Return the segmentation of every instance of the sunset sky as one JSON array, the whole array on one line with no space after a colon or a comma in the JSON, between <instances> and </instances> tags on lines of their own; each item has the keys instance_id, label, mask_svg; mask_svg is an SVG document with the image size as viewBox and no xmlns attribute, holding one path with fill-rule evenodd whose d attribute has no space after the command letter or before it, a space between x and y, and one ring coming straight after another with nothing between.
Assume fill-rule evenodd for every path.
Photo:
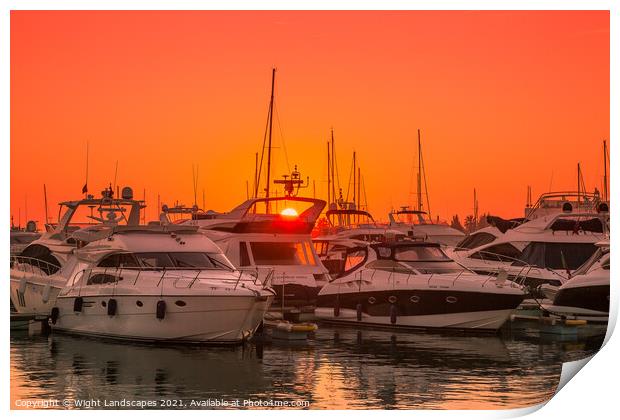
<instances>
[{"instance_id":1,"label":"sunset sky","mask_svg":"<svg viewBox=\"0 0 620 420\"><path fill-rule=\"evenodd\" d=\"M207 208L225 212L246 199L246 182L253 179L255 154L261 148L267 115L272 67L277 67L273 173L280 177L296 164L312 184L304 193L311 196L314 179L317 197L326 198L326 145L332 126L335 133L341 185L347 182L353 149L358 153L370 211L379 219L385 219L390 208L412 203L416 129L421 128L432 213L444 219L471 214L473 187L478 191L480 210L511 218L522 215L528 185L532 186L534 199L543 191L576 189L576 165L581 162L587 189L602 188L603 168L602 141L609 138L609 13L605 11L507 11L277 12L147 11L125 12L38 12L11 12L11 214L24 225L26 217L44 222L43 183L47 186L50 215L56 216L58 201L80 198L85 178L86 141L90 146L89 191L96 194L114 180L114 166L118 160L118 184L133 186L139 198L146 188L147 218L155 218L158 192L163 203L193 203L192 166L199 166L198 205L205 189Z\"/></svg>"}]
</instances>

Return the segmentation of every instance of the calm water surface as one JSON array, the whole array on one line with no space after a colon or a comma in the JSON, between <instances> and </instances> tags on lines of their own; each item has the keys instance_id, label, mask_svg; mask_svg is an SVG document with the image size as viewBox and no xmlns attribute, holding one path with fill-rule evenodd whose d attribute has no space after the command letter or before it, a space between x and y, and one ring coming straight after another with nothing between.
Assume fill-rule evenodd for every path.
<instances>
[{"instance_id":1,"label":"calm water surface","mask_svg":"<svg viewBox=\"0 0 620 420\"><path fill-rule=\"evenodd\" d=\"M258 341L235 347L171 346L139 345L56 334L46 337L15 331L11 332L11 398L14 409L16 399L176 400L187 408L191 400L212 406L218 401L309 401L309 408L439 408L443 409L514 408L537 404L552 397L559 380L562 362L590 356L600 348L604 336L576 339L564 339L542 335L535 329L505 331L497 336L475 336L362 330L321 326L314 339L303 343Z\"/></svg>"}]
</instances>

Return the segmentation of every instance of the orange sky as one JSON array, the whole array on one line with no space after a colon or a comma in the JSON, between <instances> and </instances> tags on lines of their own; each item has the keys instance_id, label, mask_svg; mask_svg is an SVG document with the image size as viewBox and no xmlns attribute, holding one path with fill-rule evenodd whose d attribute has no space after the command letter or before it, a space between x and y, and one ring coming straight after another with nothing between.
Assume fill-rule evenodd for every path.
<instances>
[{"instance_id":1,"label":"orange sky","mask_svg":"<svg viewBox=\"0 0 620 420\"><path fill-rule=\"evenodd\" d=\"M267 115L271 66L277 67L274 174L287 173L281 132L289 161L316 182L317 196L326 197L326 144L331 126L335 130L341 179L347 181L352 149L356 149L365 181L369 207L375 216L384 220L389 209L411 201L411 180L416 130L421 127L432 212L444 218L472 213L472 188L478 189L480 209L507 217L521 216L529 184L535 196L549 189L576 189L576 161L581 161L587 188L602 187L602 140L609 138L609 15L607 11L397 12L141 12L11 12L11 213L24 224L27 197L28 219L44 220L42 184L47 184L50 215L56 215L58 201L79 198L85 175L85 142L90 142L89 190L96 193L113 180L117 160L119 185L132 185L140 197L146 187L149 218L155 218L157 192L164 202L193 202L192 165L200 165L198 203L202 204L202 188L206 190L206 208L226 211L246 198L245 182L254 176L254 153L260 149Z\"/></svg>"}]
</instances>

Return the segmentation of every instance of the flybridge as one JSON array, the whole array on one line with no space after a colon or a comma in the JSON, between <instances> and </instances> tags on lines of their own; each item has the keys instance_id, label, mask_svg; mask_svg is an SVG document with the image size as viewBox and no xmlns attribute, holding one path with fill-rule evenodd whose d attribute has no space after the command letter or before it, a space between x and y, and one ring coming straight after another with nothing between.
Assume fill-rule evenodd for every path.
<instances>
[{"instance_id":1,"label":"flybridge","mask_svg":"<svg viewBox=\"0 0 620 420\"><path fill-rule=\"evenodd\" d=\"M214 221L230 222L220 224L214 223L210 229L237 233L299 233L303 234L310 233L326 204L325 200L301 197L271 197L249 199L229 212L217 215ZM276 208L283 207L280 212L269 212L259 213L260 209ZM311 205L297 215L297 208L301 205L306 206Z\"/></svg>"}]
</instances>

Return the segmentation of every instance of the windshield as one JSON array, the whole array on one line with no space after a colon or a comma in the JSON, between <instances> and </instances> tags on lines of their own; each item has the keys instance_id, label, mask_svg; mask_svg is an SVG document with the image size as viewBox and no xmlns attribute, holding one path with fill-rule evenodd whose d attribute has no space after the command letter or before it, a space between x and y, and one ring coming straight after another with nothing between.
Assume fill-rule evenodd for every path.
<instances>
[{"instance_id":1,"label":"windshield","mask_svg":"<svg viewBox=\"0 0 620 420\"><path fill-rule=\"evenodd\" d=\"M573 276L585 274L593 270L600 269L600 268L608 270L609 268L609 257L608 250L604 250L599 248L587 261L572 273Z\"/></svg>"},{"instance_id":2,"label":"windshield","mask_svg":"<svg viewBox=\"0 0 620 420\"><path fill-rule=\"evenodd\" d=\"M488 244L492 242L496 239L496 236L486 232L480 232L467 236L454 247L458 250L461 249L472 249Z\"/></svg>"},{"instance_id":3,"label":"windshield","mask_svg":"<svg viewBox=\"0 0 620 420\"><path fill-rule=\"evenodd\" d=\"M234 270L232 265L223 254L215 253L193 252L145 252L141 253L132 253L116 254L110 255L101 260L98 266L103 267L137 268L150 269L157 269L161 268L170 269L219 269Z\"/></svg>"},{"instance_id":4,"label":"windshield","mask_svg":"<svg viewBox=\"0 0 620 420\"><path fill-rule=\"evenodd\" d=\"M255 265L316 265L316 261L314 255L311 245L307 242L250 242L250 246Z\"/></svg>"},{"instance_id":5,"label":"windshield","mask_svg":"<svg viewBox=\"0 0 620 420\"><path fill-rule=\"evenodd\" d=\"M439 247L430 247L416 246L409 248L395 248L394 253L394 259L398 261L412 262L419 261L452 261Z\"/></svg>"},{"instance_id":6,"label":"windshield","mask_svg":"<svg viewBox=\"0 0 620 420\"><path fill-rule=\"evenodd\" d=\"M518 261L513 262L513 265L524 265L523 263L542 268L546 268L554 270L568 269L569 270L575 270L585 263L598 248L592 243L553 243L531 242L523 251Z\"/></svg>"}]
</instances>

